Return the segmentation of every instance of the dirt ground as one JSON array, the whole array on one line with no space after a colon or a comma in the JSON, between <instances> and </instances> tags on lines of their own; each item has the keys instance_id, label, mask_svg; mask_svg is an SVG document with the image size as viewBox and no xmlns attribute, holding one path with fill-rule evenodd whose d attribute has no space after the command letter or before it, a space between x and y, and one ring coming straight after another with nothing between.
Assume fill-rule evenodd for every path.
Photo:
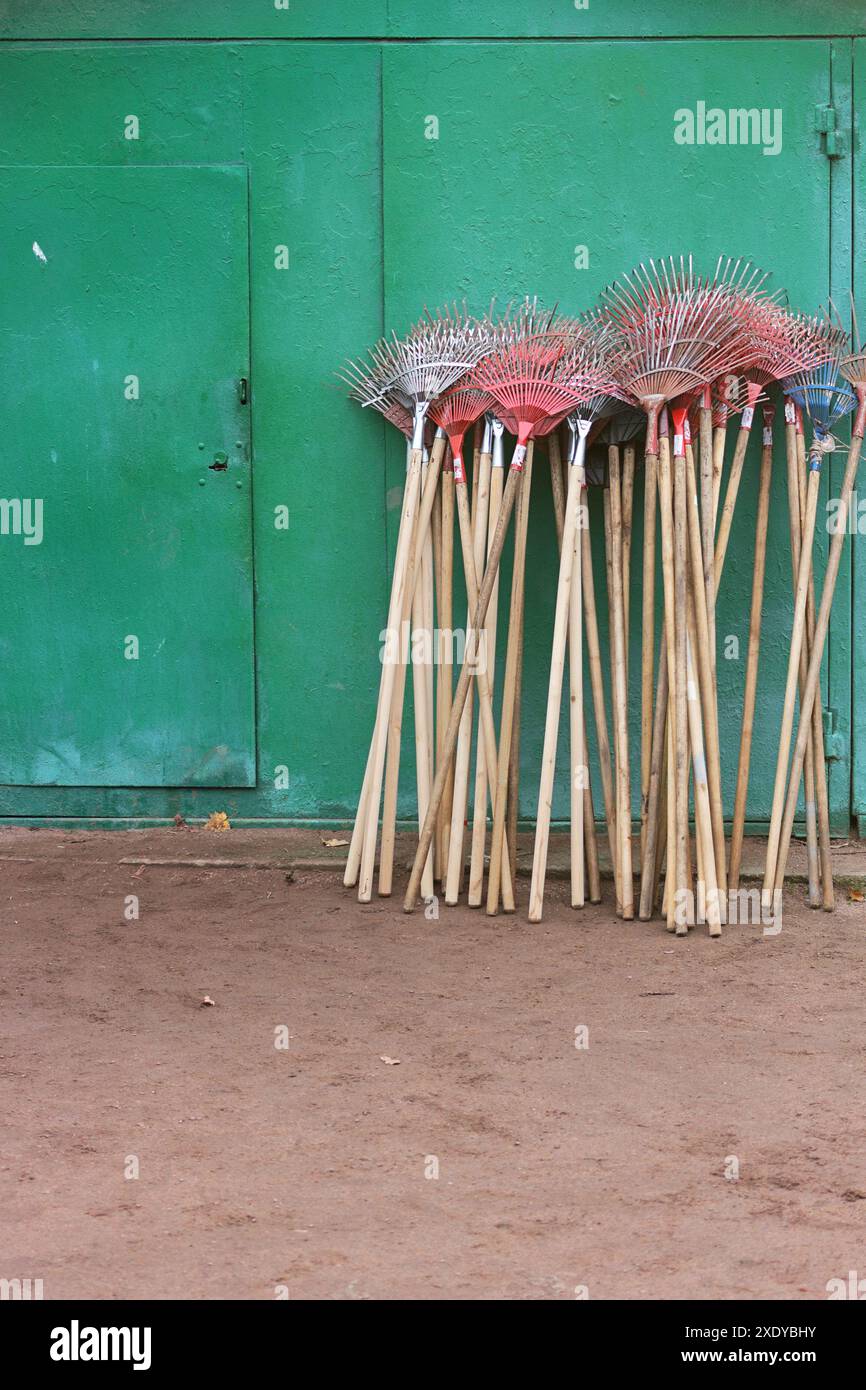
<instances>
[{"instance_id":1,"label":"dirt ground","mask_svg":"<svg viewBox=\"0 0 866 1390\"><path fill-rule=\"evenodd\" d=\"M606 905L572 913L560 884L551 884L544 924L453 908L437 923L401 913L399 897L361 907L337 871L229 868L145 866L88 857L87 837L59 837L56 852L27 860L38 835L18 832L1 865L3 908L0 1277L43 1278L45 1297L273 1299L282 1285L292 1299L573 1299L583 1285L591 1298L824 1298L828 1279L865 1269L866 1151L863 1140L865 1043L863 1000L866 906L841 893L837 915L810 912L793 889L780 936L763 937L760 926L731 927L715 942L702 931L674 940L659 923L619 923ZM130 894L139 901L139 919L127 920Z\"/></svg>"}]
</instances>

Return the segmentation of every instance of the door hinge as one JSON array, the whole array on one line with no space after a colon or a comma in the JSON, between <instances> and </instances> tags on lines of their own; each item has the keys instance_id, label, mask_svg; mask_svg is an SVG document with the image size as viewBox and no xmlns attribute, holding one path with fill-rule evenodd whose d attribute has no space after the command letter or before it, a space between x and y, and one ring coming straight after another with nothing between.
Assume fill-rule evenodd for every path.
<instances>
[{"instance_id":1,"label":"door hinge","mask_svg":"<svg viewBox=\"0 0 866 1390\"><path fill-rule=\"evenodd\" d=\"M246 405L249 401L249 383L247 377L241 377L239 380L238 392L240 405Z\"/></svg>"},{"instance_id":2,"label":"door hinge","mask_svg":"<svg viewBox=\"0 0 866 1390\"><path fill-rule=\"evenodd\" d=\"M824 136L823 146L827 157L831 159L840 158L847 154L848 149L847 136L845 132L838 128L838 120L836 108L829 104L817 104L814 113L815 118L814 125L815 130Z\"/></svg>"},{"instance_id":3,"label":"door hinge","mask_svg":"<svg viewBox=\"0 0 866 1390\"><path fill-rule=\"evenodd\" d=\"M844 760L847 754L847 741L842 731L838 728L837 713L834 708L824 708L823 715L825 761Z\"/></svg>"}]
</instances>

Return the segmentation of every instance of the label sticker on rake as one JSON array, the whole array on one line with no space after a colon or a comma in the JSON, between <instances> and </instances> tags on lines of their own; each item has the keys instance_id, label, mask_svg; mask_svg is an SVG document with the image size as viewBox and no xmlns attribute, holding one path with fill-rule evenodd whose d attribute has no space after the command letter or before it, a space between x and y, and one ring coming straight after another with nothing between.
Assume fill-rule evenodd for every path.
<instances>
[{"instance_id":1,"label":"label sticker on rake","mask_svg":"<svg viewBox=\"0 0 866 1390\"><path fill-rule=\"evenodd\" d=\"M786 398L785 403L785 420L786 424L796 424L796 411L794 402L790 398Z\"/></svg>"},{"instance_id":2,"label":"label sticker on rake","mask_svg":"<svg viewBox=\"0 0 866 1390\"><path fill-rule=\"evenodd\" d=\"M754 409L750 404L743 408L742 417L741 428L746 429L750 429L752 425L754 416Z\"/></svg>"},{"instance_id":3,"label":"label sticker on rake","mask_svg":"<svg viewBox=\"0 0 866 1390\"><path fill-rule=\"evenodd\" d=\"M684 438L683 434L675 434L673 442L674 446L674 457L681 458L684 454Z\"/></svg>"},{"instance_id":4,"label":"label sticker on rake","mask_svg":"<svg viewBox=\"0 0 866 1390\"><path fill-rule=\"evenodd\" d=\"M762 436L763 444L766 448L772 446L773 440L773 432L771 427L764 426Z\"/></svg>"},{"instance_id":5,"label":"label sticker on rake","mask_svg":"<svg viewBox=\"0 0 866 1390\"><path fill-rule=\"evenodd\" d=\"M684 437L686 445L691 445L692 440L690 426L688 419L687 417L684 423Z\"/></svg>"},{"instance_id":6,"label":"label sticker on rake","mask_svg":"<svg viewBox=\"0 0 866 1390\"><path fill-rule=\"evenodd\" d=\"M522 471L526 452L526 446L518 444L515 448L511 466L516 471Z\"/></svg>"},{"instance_id":7,"label":"label sticker on rake","mask_svg":"<svg viewBox=\"0 0 866 1390\"><path fill-rule=\"evenodd\" d=\"M454 456L453 463L453 467L455 483L461 484L465 484L466 478L462 456L458 454Z\"/></svg>"}]
</instances>

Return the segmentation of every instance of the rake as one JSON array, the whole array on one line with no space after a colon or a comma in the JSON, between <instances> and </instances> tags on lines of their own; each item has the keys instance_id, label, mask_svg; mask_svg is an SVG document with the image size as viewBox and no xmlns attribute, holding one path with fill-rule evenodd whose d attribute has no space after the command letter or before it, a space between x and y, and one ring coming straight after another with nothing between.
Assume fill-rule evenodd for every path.
<instances>
[{"instance_id":1,"label":"rake","mask_svg":"<svg viewBox=\"0 0 866 1390\"><path fill-rule=\"evenodd\" d=\"M463 444L466 432L494 403L491 395L473 386L461 385L441 397L432 407L435 419L447 432L452 450L455 494L467 591L468 608L465 662L468 658L471 620L478 603L478 574L483 568L487 521L487 500L490 477L491 452L482 446L479 477L477 508L474 533L470 516L463 456ZM464 854L463 837L468 789L472 728L471 687L465 702L459 727L454 776L453 804L449 840L445 900L452 905L458 901L459 879ZM476 673L479 694L480 728L485 760L485 778L490 786L492 804L496 783L497 755L489 670L485 651L481 651ZM510 867L506 856L503 868L511 887ZM443 758L446 754L447 738L443 745Z\"/></svg>"},{"instance_id":2,"label":"rake","mask_svg":"<svg viewBox=\"0 0 866 1390\"><path fill-rule=\"evenodd\" d=\"M417 521L402 609L400 631L401 653L396 666L388 729L383 803L378 892L380 896L390 896L392 881L406 669L402 651L402 634L408 631L411 625L421 629L423 640L427 624L417 605L427 578L422 570L419 576L419 565L426 565L428 549L425 539L419 546ZM428 706L426 689L419 680L417 665L413 661L413 694L415 705L417 781L419 798L423 797L423 788L429 784L429 764L417 758L418 745L426 753L424 741L419 738L419 731L427 732L432 718ZM432 444L432 459L422 458L422 479L433 470L430 486L435 490L435 476L439 469L444 447L444 437L440 430ZM425 481L421 511L425 513L429 492ZM412 418L410 414L408 435L412 434ZM392 412L396 424L400 418ZM430 433L428 420L425 433Z\"/></svg>"},{"instance_id":3,"label":"rake","mask_svg":"<svg viewBox=\"0 0 866 1390\"><path fill-rule=\"evenodd\" d=\"M527 446L535 430L553 416L564 414L575 402L574 391L556 377L563 346L548 339L522 337L479 360L468 381L471 385L494 396L498 410L512 414L517 424L517 439L487 560L467 640L463 666L457 684L443 751L443 762L438 769L404 901L404 910L412 911L418 899L421 873L429 845L436 813L444 791L447 762L453 757L459 733L459 725L478 655L478 634L483 628L501 558L502 551L526 457ZM497 808L503 818L505 810L501 766L488 758L489 765L497 767L497 790L494 808L494 832L497 824ZM510 667L507 660L504 699L510 698L507 681L516 676L516 652ZM490 881L498 881L492 858L496 847L495 838L491 848ZM505 741L500 728L500 749L503 754L511 745ZM500 843L499 862L504 858Z\"/></svg>"},{"instance_id":4,"label":"rake","mask_svg":"<svg viewBox=\"0 0 866 1390\"><path fill-rule=\"evenodd\" d=\"M793 758L774 881L774 895L782 890L796 807L798 786L807 743L809 722L816 701L833 597L843 550L849 509L866 428L866 344L860 342L855 317L854 322L855 352L843 357L839 365L840 373L853 389L856 400L856 410L825 577L804 693L801 700L800 722Z\"/></svg>"},{"instance_id":5,"label":"rake","mask_svg":"<svg viewBox=\"0 0 866 1390\"><path fill-rule=\"evenodd\" d=\"M815 434L809 455L809 473L787 677L781 727L763 889L763 907L771 909L775 887L781 888L806 748L812 725L812 714L834 588L841 557L849 501L857 468L866 418L866 360L861 350L843 359L840 335L831 328L828 333L833 355L819 369L784 380L784 390L811 418ZM857 408L840 499L838 530L833 536L812 651L801 696L800 720L794 759L787 777L801 649L804 633L822 455L833 451L836 442L830 432L835 421L851 411L856 404Z\"/></svg>"},{"instance_id":6,"label":"rake","mask_svg":"<svg viewBox=\"0 0 866 1390\"><path fill-rule=\"evenodd\" d=\"M484 739L477 740L469 882L467 901L469 906L476 907L481 905L483 894L483 879L487 821L488 772ZM489 501L487 511L487 533L484 550L485 559L491 545L500 509L504 484L504 426L502 420L488 412L485 424L485 444L482 449L482 459L486 453L492 456L489 478ZM494 689L497 630L499 578L497 575L485 624L484 645L491 694Z\"/></svg>"},{"instance_id":7,"label":"rake","mask_svg":"<svg viewBox=\"0 0 866 1390\"><path fill-rule=\"evenodd\" d=\"M612 369L615 338L608 325L596 317L584 320L561 367L561 378L574 397L576 445L570 465L555 612L547 710L538 801L529 910L529 921L541 921L547 860L566 640L568 636L571 688L571 850L572 904L582 906L584 858L583 794L586 777L583 723L582 652L582 531L587 524L584 499L586 443L593 421L617 408L622 396ZM621 835L617 837L620 862L627 860Z\"/></svg>"},{"instance_id":8,"label":"rake","mask_svg":"<svg viewBox=\"0 0 866 1390\"><path fill-rule=\"evenodd\" d=\"M584 605L584 624L602 789L609 847L616 889L617 910L621 912L617 863L616 797L607 720L592 557L591 529L588 525L581 533L582 590ZM577 416L571 415L568 422L572 437L571 457L575 457L578 441Z\"/></svg>"},{"instance_id":9,"label":"rake","mask_svg":"<svg viewBox=\"0 0 866 1390\"><path fill-rule=\"evenodd\" d=\"M494 825L491 841L491 867L495 869L500 853L503 833L507 841L513 872L516 872L520 768L520 732L523 653L525 570L532 474L534 440L542 436L554 438L561 415L535 420L527 449L524 473L515 507L515 528L510 611L500 731L501 824L497 824L494 807ZM537 363L555 363L578 330L574 320L556 316L556 312L540 309L537 300L527 298L509 322L507 315L500 328L500 339L504 346L529 340ZM503 422L515 436L520 430L519 412L513 408L516 399L513 394L510 405L504 393L497 408ZM498 882L493 873L489 879L487 913L494 915L498 907Z\"/></svg>"},{"instance_id":10,"label":"rake","mask_svg":"<svg viewBox=\"0 0 866 1390\"><path fill-rule=\"evenodd\" d=\"M430 403L467 373L489 345L483 324L454 313L427 319L416 325L404 339L381 340L370 352L370 363L350 364L346 373L359 393L362 404L371 405L388 394L413 409L413 433L406 507L401 522L388 617L388 633L392 633L401 619L411 539L421 475L424 426ZM370 901L375 862L379 814L391 703L394 691L396 662L384 661L370 754L369 781L359 801L360 837L359 901ZM428 535L438 471L431 458L417 525L416 553L422 553ZM345 882L354 883L356 846L351 843ZM421 866L432 893L432 867ZM419 807L419 822L424 817Z\"/></svg>"},{"instance_id":11,"label":"rake","mask_svg":"<svg viewBox=\"0 0 866 1390\"><path fill-rule=\"evenodd\" d=\"M408 564L417 515L418 493L420 485L420 457L416 455L413 446L415 427L413 415L402 402L388 394L384 376L379 364L374 362L349 363L340 377L350 385L349 395L364 406L371 405L407 436L406 475L397 544L397 557L403 567ZM366 812L373 772L374 743L371 743L344 873L344 885L348 887L357 883L363 845ZM397 595L394 590L399 587L402 619L405 589L405 574L401 581L395 566L389 615L396 607ZM401 688L400 710L402 719L402 686L405 680L405 667L401 661L398 669ZM379 704L383 702L384 664L380 681ZM423 421L420 432L423 439ZM396 732L399 741L399 723Z\"/></svg>"},{"instance_id":12,"label":"rake","mask_svg":"<svg viewBox=\"0 0 866 1390\"><path fill-rule=\"evenodd\" d=\"M688 406L701 393L702 489L706 514L713 489L710 432L710 384L745 355L743 340L746 310L759 296L765 276L745 262L718 262L714 276L703 279L694 274L691 258L640 267L623 285L605 292L605 300L625 340L623 383L647 412L647 488L658 473L665 606L664 649L659 671L659 693L671 701L668 735L659 711L652 717L653 654L652 633L654 554L644 555L644 646L642 666L642 816L643 827L641 916L650 915L654 886L663 742L670 738L674 759L673 775L675 843L672 856L677 890L687 888L689 718L687 672L689 635L686 605L690 571L696 620L697 664L702 675L703 719L709 741L709 792L718 885L725 887L724 840L710 614L714 598L706 549L713 528L705 514L696 536L701 545L687 542L689 512L698 510L692 462L687 464L685 433ZM666 440L659 445L658 413L663 403L678 397L672 464ZM674 894L667 892L669 924L673 926ZM652 504L646 502L647 522L652 521Z\"/></svg>"},{"instance_id":13,"label":"rake","mask_svg":"<svg viewBox=\"0 0 866 1390\"><path fill-rule=\"evenodd\" d=\"M684 764L685 737L685 671L681 671L682 699L677 696L676 608L673 501L670 453L666 438L660 447L659 416L665 402L703 385L705 379L694 365L702 359L705 343L696 337L700 315L694 312L690 295L693 289L691 261L687 269L663 262L659 272L652 261L604 292L606 307L621 334L623 346L618 379L646 413L645 488L654 488L658 479L662 548L668 683L674 715L673 732L678 758ZM652 698L654 655L654 526L644 537L644 616L641 689L642 771L641 802L645 849L649 847L651 833L648 772L652 760L646 751L653 729ZM685 831L679 849L677 876L685 887ZM642 866L642 884L648 877L646 857ZM681 813L678 837L685 823ZM683 729L677 733L677 717ZM684 665L685 647L680 652Z\"/></svg>"},{"instance_id":14,"label":"rake","mask_svg":"<svg viewBox=\"0 0 866 1390\"><path fill-rule=\"evenodd\" d=\"M758 669L772 461L774 408L769 402L763 405L763 437L756 526L750 625L741 734L731 840L730 888L738 889L745 818ZM774 306L764 306L751 325L753 361L746 371L746 401L734 463L744 454L739 441L748 439L751 416L763 388L771 382L809 372L822 364L829 352L828 339L816 321L790 314ZM826 786L822 736L810 739L806 773L806 799L810 900L818 904L815 776ZM802 524L794 420L788 418L796 408L793 399L786 406L786 443L790 534L795 592L800 558ZM825 795L817 798L822 804L823 836L829 844L829 824ZM808 653L804 642L799 665L801 694L805 680ZM717 553L719 579L725 549Z\"/></svg>"},{"instance_id":15,"label":"rake","mask_svg":"<svg viewBox=\"0 0 866 1390\"><path fill-rule=\"evenodd\" d=\"M813 909L823 904L826 910L832 910L835 904L829 825L829 809L823 737L822 699L819 693L813 707L813 722L806 748L803 775L808 878L808 902ZM786 458L789 475L789 520L793 593L795 594L801 554L807 484L807 453L802 410L791 397L785 397L786 410L794 412L794 429L786 428ZM809 574L806 599L806 622L800 654L799 689L802 697L814 635L815 621L814 567Z\"/></svg>"},{"instance_id":16,"label":"rake","mask_svg":"<svg viewBox=\"0 0 866 1390\"><path fill-rule=\"evenodd\" d=\"M615 840L613 798L613 782L604 701L592 565L589 526L580 530L584 616L594 705L597 699L594 668L598 674L601 716L597 733L604 791L605 811L612 864L615 860ZM589 772L586 714L584 710L583 731L583 763L587 771L584 792L584 829L586 841L586 863L590 901L596 903L601 902L601 885L593 800ZM559 554L561 558L565 511L565 491L563 484L562 463L557 429L551 432L548 443L556 534ZM573 415L569 420L573 438L569 458L574 454L576 429Z\"/></svg>"}]
</instances>

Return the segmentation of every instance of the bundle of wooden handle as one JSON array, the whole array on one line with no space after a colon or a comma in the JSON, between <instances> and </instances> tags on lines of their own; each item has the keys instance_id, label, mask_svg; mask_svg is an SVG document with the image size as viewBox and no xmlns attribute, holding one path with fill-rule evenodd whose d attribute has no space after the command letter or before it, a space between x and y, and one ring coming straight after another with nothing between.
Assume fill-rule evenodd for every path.
<instances>
[{"instance_id":1,"label":"bundle of wooden handle","mask_svg":"<svg viewBox=\"0 0 866 1390\"><path fill-rule=\"evenodd\" d=\"M571 905L602 900L596 813L589 770L584 645L617 913L649 919L660 907L668 928L683 936L697 920L718 936L740 881L757 688L777 381L783 388L794 611L762 904L776 913L803 775L810 903L830 908L834 901L819 678L831 606L866 415L866 357L831 320L792 315L764 290L765 277L746 263L720 259L711 275L698 275L689 257L642 265L604 290L600 307L577 319L540 311L534 300L494 320L454 308L423 318L404 339L384 340L343 374L357 400L380 411L407 436L407 467L374 729L344 879L365 902L372 896L378 845L380 896L392 893L399 771L407 665L412 666L418 841L404 904L466 901L491 913L515 910L525 571L534 443L546 440L560 559L528 910L530 922L542 919L564 683L567 669ZM716 606L753 419L760 406L763 420L748 647L730 845L726 842L716 672ZM644 428L640 697L640 840L633 837L633 775L629 744L629 627L637 437ZM812 559L821 457L835 445L830 426L856 405L851 444L820 604L817 610ZM606 447L604 546L607 582L611 721L608 725L587 499L587 451ZM495 653L504 597L499 591L499 563L513 517L514 552L504 665L497 680ZM454 655L454 524L456 513L467 604L462 662ZM725 474L727 424L739 414L736 444ZM463 441L474 427L470 490ZM508 467L503 443L506 430L516 439ZM656 650L656 605L660 599L660 643ZM801 717L791 753L798 695ZM500 683L498 731L494 697ZM815 435L807 451L805 423Z\"/></svg>"}]
</instances>

